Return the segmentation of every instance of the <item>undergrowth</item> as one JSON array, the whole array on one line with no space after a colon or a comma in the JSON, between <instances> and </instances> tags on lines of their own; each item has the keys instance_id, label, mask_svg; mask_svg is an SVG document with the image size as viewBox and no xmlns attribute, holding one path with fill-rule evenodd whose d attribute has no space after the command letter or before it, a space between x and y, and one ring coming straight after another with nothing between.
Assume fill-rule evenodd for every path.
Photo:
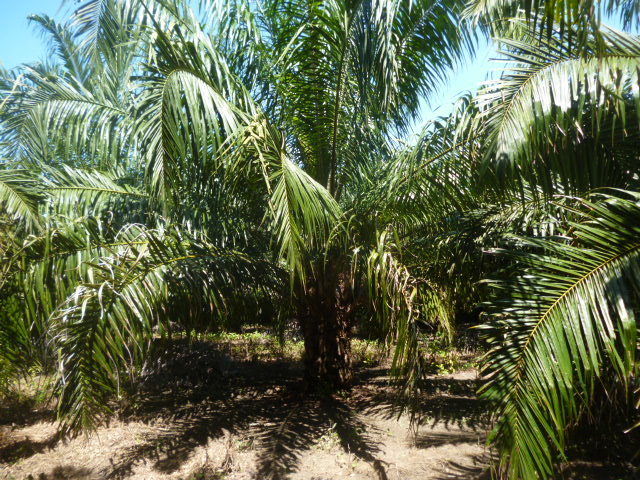
<instances>
[{"instance_id":1,"label":"undergrowth","mask_svg":"<svg viewBox=\"0 0 640 480\"><path fill-rule=\"evenodd\" d=\"M0 424L20 423L28 412L45 407L51 402L51 389L54 379L53 375L43 372L39 366L34 365L21 375L5 361L0 358Z\"/></svg>"}]
</instances>

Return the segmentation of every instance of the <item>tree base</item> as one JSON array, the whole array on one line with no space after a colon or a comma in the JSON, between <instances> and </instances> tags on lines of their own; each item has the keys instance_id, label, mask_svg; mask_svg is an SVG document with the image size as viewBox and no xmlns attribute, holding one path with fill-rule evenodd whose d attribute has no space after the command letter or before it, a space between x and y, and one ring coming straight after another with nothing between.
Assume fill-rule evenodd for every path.
<instances>
[{"instance_id":1,"label":"tree base","mask_svg":"<svg viewBox=\"0 0 640 480\"><path fill-rule=\"evenodd\" d=\"M353 311L353 303L349 297L345 298L341 295L324 297L317 294L315 288L309 288L305 299L306 315L301 317L305 348L305 387L311 391L333 391L350 387L353 380L353 372L351 348L351 331Z\"/></svg>"}]
</instances>

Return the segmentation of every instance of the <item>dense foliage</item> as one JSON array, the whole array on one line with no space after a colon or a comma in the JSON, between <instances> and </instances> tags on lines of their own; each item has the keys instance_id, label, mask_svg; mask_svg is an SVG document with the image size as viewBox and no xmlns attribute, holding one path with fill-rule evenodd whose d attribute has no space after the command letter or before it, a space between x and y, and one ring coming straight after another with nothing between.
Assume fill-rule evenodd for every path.
<instances>
[{"instance_id":1,"label":"dense foliage","mask_svg":"<svg viewBox=\"0 0 640 480\"><path fill-rule=\"evenodd\" d=\"M75 8L64 25L46 16L31 17L50 44L50 62L25 65L0 75L0 255L0 357L17 372L36 363L57 371L56 396L63 431L91 428L121 389L134 382L155 347L154 337L170 335L172 330L203 331L233 330L245 322L269 322L280 329L290 317L299 321L305 340L306 381L310 388L347 386L351 378L350 339L356 327L394 348L394 373L404 394L418 393L426 366L417 349L421 328L432 323L452 339L460 316L475 317L487 343L482 394L490 402L496 426L490 439L502 452L497 472L507 478L549 478L569 454L578 428L614 412L619 430L635 440L638 401L637 317L640 307L640 36L603 26L601 14L620 15L624 29L638 27L639 2L474 2L417 0L275 1L210 0L198 6L177 0L91 0ZM460 99L449 116L430 121L415 142L403 143L422 101L446 81L447 72L474 50L476 27L492 35L504 62L498 75L473 94Z\"/></svg>"}]
</instances>

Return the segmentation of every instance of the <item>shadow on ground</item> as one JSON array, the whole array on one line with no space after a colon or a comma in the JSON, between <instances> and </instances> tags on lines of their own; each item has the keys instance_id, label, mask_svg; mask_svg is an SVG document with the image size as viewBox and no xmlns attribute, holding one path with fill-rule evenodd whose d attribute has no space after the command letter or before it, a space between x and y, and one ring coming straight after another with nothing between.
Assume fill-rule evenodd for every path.
<instances>
[{"instance_id":1,"label":"shadow on ground","mask_svg":"<svg viewBox=\"0 0 640 480\"><path fill-rule=\"evenodd\" d=\"M209 439L250 431L252 445L259 454L254 477L267 480L284 479L298 469L301 455L316 444L330 430L336 434L343 449L371 466L379 479L387 479L386 465L380 458L380 445L373 440L372 427L360 421L360 414L378 415L382 418L392 418L401 412L383 368L361 371L354 389L341 395L311 395L303 392L301 365L284 362L236 362L212 350L211 344L193 345L190 351L172 352L170 363L162 363L156 371L148 375L143 387L130 403L136 407L125 411L126 417L147 422L153 420L166 426L114 460L110 478L125 478L138 461L152 462L156 470L166 473L174 472L185 462L195 447L206 444ZM470 382L459 384L454 380L437 382L427 387L432 397L440 399L432 405L425 401L423 418L454 423L478 424L483 413L477 399L453 396L444 398L435 393L437 389L466 392L471 396L475 386ZM418 445L446 440L433 437L424 437L417 440ZM449 443L469 440L448 438ZM202 372L209 372L209 378L202 378Z\"/></svg>"},{"instance_id":2,"label":"shadow on ground","mask_svg":"<svg viewBox=\"0 0 640 480\"><path fill-rule=\"evenodd\" d=\"M335 436L343 449L361 461L370 465L379 480L387 480L389 467L382 459L381 446L375 439L380 437L372 426L362 421L364 415L388 419L396 417L402 412L393 389L389 385L387 371L382 368L360 370L353 390L336 395L311 395L303 391L301 364L283 361L236 361L216 349L214 344L206 342L190 344L178 342L147 371L137 392L119 406L121 419L139 421L155 426L134 444L111 458L111 467L103 473L106 478L123 479L130 475L138 463L143 462L162 473L174 473L188 460L194 449L207 444L208 440L234 436L247 438L258 457L251 476L263 480L285 479L300 468L301 457L329 433ZM484 411L481 404L473 395L476 382L433 378L424 385L427 395L420 412L424 422L441 422L475 428L483 423ZM39 443L25 439L0 448L0 461L9 462L29 457L55 445L53 438ZM418 448L477 441L477 434L457 432L450 435L422 433L416 438L414 446ZM46 478L85 478L89 472L65 470L57 466Z\"/></svg>"},{"instance_id":3,"label":"shadow on ground","mask_svg":"<svg viewBox=\"0 0 640 480\"><path fill-rule=\"evenodd\" d=\"M479 399L475 394L479 385L478 380L470 379L444 378L432 376L424 380L422 387L423 397L416 411L421 425L441 423L446 427L453 426L485 430L489 421L486 403ZM360 372L354 393L355 403L358 409L372 415L387 419L397 417L403 412L403 403L389 384L388 370L382 368L374 368Z\"/></svg>"},{"instance_id":4,"label":"shadow on ground","mask_svg":"<svg viewBox=\"0 0 640 480\"><path fill-rule=\"evenodd\" d=\"M94 478L90 469L84 468L79 468L71 466L55 466L49 474L41 473L43 474L38 475L37 480L85 480L89 478Z\"/></svg>"},{"instance_id":5,"label":"shadow on ground","mask_svg":"<svg viewBox=\"0 0 640 480\"><path fill-rule=\"evenodd\" d=\"M49 438L43 441L34 440L27 438L13 442L7 445L0 447L0 463L13 463L52 448L56 445L59 439L55 434Z\"/></svg>"},{"instance_id":6,"label":"shadow on ground","mask_svg":"<svg viewBox=\"0 0 640 480\"><path fill-rule=\"evenodd\" d=\"M453 461L447 464L445 472L435 478L435 480L492 480L491 471L488 466L490 462L490 458L488 454L483 455L474 456L472 465L467 465Z\"/></svg>"}]
</instances>

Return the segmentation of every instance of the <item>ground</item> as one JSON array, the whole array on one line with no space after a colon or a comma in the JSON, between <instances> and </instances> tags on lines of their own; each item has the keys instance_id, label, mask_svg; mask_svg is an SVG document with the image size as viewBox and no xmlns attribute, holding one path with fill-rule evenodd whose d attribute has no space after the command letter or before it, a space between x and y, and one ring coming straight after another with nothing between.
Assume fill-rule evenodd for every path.
<instances>
[{"instance_id":1,"label":"ground","mask_svg":"<svg viewBox=\"0 0 640 480\"><path fill-rule=\"evenodd\" d=\"M54 402L46 401L34 387L48 377L36 373L18 388L20 395L0 404L0 480L97 480L108 479L151 480L241 480L426 479L488 480L491 476L488 467L492 452L485 446L489 407L476 396L478 384L474 351L438 347L432 340L428 356L433 375L427 376L419 403L418 423L411 423L407 414L399 411L384 358L372 342L354 341L354 355L358 365L355 385L351 390L330 394L311 394L304 392L301 361L302 343L293 341L281 346L272 337L257 333L245 335L227 334L190 343L182 339L163 346L167 353L147 366L135 391L130 390L112 405L116 413L92 434L59 440L54 419ZM598 461L599 444L591 437L582 443L589 447L571 462L559 466L559 478L567 480L640 480L640 466L625 461Z\"/></svg>"},{"instance_id":2,"label":"ground","mask_svg":"<svg viewBox=\"0 0 640 480\"><path fill-rule=\"evenodd\" d=\"M489 478L487 467L489 452L485 446L487 428L485 408L475 394L477 383L475 370L467 369L449 374L434 374L428 378L421 404L421 424L412 430L407 414L399 414L385 366L360 366L353 390L328 395L303 393L301 363L285 359L239 358L205 343L186 349L180 347L146 373L144 386L117 406L119 415L90 435L59 441L48 408L22 412L0 426L0 479L156 479L160 480L251 479L329 480L334 479L472 479Z\"/></svg>"}]
</instances>

